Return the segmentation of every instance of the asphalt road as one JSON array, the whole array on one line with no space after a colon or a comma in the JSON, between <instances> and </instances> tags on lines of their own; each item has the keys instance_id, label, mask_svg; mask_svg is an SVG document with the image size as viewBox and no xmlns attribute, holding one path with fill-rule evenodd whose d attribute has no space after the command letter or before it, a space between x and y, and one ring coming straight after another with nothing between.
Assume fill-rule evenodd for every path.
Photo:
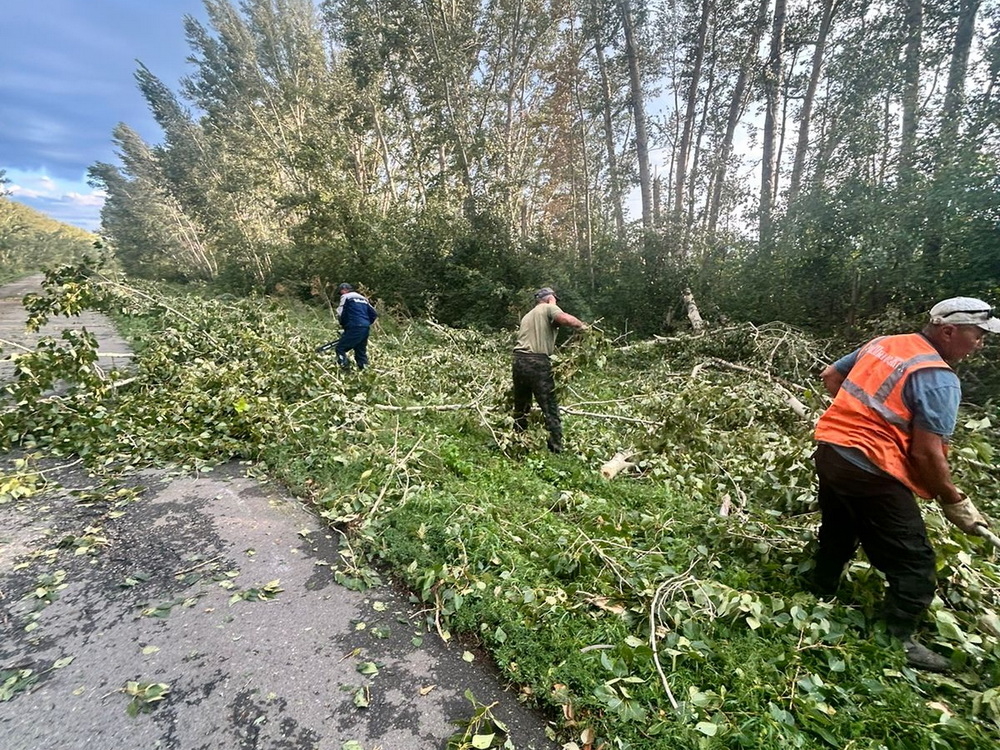
<instances>
[{"instance_id":1,"label":"asphalt road","mask_svg":"<svg viewBox=\"0 0 1000 750\"><path fill-rule=\"evenodd\" d=\"M411 750L444 748L456 725L473 714L466 690L508 726L515 748L551 748L544 717L522 705L515 688L507 689L485 655L468 645L442 641L404 591L385 586L358 593L335 583L339 538L279 487L247 477L249 466L233 463L193 477L152 470L121 480L119 503L95 502L86 493L97 481L71 460L44 463L45 477L62 488L0 503L0 749L13 750L160 748L171 750ZM17 328L25 312L9 298L20 298L38 280L0 289L0 336L5 356L33 342ZM107 319L97 316L58 321L55 326L87 325L119 368L129 360L128 350ZM144 702L156 689L147 685L169 686L161 701ZM15 472L13 454L0 460L4 474ZM128 683L138 683L139 701L127 693Z\"/></svg>"}]
</instances>

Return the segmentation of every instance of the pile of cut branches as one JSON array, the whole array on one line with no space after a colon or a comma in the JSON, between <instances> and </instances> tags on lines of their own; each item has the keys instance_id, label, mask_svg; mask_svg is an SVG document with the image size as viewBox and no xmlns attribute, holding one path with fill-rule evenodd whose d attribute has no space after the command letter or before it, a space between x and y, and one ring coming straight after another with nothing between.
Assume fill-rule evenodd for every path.
<instances>
[{"instance_id":1,"label":"pile of cut branches","mask_svg":"<svg viewBox=\"0 0 1000 750\"><path fill-rule=\"evenodd\" d=\"M818 515L812 512L811 425L824 400L809 387L828 354L805 334L783 325L747 326L619 348L598 334L575 339L560 352L559 383L568 453L554 456L544 451L545 431L539 419L521 436L510 429L508 337L451 329L429 322L401 322L373 332L368 372L342 373L313 349L335 335L330 320L293 303L264 299L219 299L131 285L78 271L50 277L46 293L30 303L38 317L90 306L114 313L138 347L136 370L124 374L95 372L85 336L43 343L36 352L17 355L22 378L6 389L13 400L2 418L7 443L50 454L76 454L103 471L177 460L192 467L238 457L253 459L297 491L308 505L343 532L351 547L338 578L348 585L364 586L387 569L427 603L427 627L447 639L459 631L477 635L512 681L560 717L565 748L579 748L994 747L1000 740L1000 565L982 542L953 531L931 507L927 523L940 555L940 592L928 619L927 642L955 658L955 677L933 677L908 670L877 620L882 581L861 557L853 564L839 600L821 603L801 589ZM959 483L976 490L979 506L1000 516L1000 492L992 465L1000 414L994 405L966 412L952 450ZM610 482L598 470L616 452L629 457ZM72 387L52 395L45 385L65 379Z\"/></svg>"}]
</instances>

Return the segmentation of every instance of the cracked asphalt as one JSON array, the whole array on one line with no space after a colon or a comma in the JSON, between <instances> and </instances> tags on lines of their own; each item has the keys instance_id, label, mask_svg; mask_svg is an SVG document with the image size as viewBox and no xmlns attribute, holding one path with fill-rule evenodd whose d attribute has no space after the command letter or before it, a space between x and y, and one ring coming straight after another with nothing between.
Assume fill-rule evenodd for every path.
<instances>
[{"instance_id":1,"label":"cracked asphalt","mask_svg":"<svg viewBox=\"0 0 1000 750\"><path fill-rule=\"evenodd\" d=\"M0 502L0 749L49 750L132 748L274 750L411 750L445 748L459 721L474 713L466 691L508 726L510 739L518 750L552 748L545 717L523 703L515 687L507 687L487 657L473 646L442 641L404 591L386 585L360 592L336 584L333 571L340 561L338 536L279 486L252 478L252 466L234 462L194 476L149 470L123 479L118 502L97 501L89 491L97 481L71 460L42 463L46 478L59 489ZM54 326L86 325L98 335L102 349L127 361L128 353L107 319L56 321ZM163 699L130 716L127 684L170 686ZM0 338L9 343L17 339L18 306L0 300ZM21 297L34 281L0 289L0 297ZM3 473L14 472L12 455L0 460Z\"/></svg>"}]
</instances>

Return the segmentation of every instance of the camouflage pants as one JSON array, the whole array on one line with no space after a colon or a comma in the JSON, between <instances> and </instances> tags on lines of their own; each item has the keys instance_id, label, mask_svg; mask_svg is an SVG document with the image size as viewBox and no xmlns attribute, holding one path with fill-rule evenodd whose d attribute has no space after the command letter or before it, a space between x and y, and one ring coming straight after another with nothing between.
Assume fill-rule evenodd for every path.
<instances>
[{"instance_id":1,"label":"camouflage pants","mask_svg":"<svg viewBox=\"0 0 1000 750\"><path fill-rule=\"evenodd\" d=\"M562 449L562 429L550 359L547 355L515 352L513 362L514 425L516 431L523 431L527 426L527 416L531 408L533 397L537 402L545 420L546 427L549 433L548 446L551 451L559 453Z\"/></svg>"}]
</instances>

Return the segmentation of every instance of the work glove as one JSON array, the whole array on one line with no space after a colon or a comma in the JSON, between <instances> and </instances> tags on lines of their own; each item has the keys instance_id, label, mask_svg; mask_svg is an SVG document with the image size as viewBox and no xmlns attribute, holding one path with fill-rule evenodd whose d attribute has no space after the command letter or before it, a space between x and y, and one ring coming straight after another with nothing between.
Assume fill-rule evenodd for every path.
<instances>
[{"instance_id":1,"label":"work glove","mask_svg":"<svg viewBox=\"0 0 1000 750\"><path fill-rule=\"evenodd\" d=\"M978 527L988 527L988 520L979 512L970 499L965 496L959 503L945 504L941 506L945 516L955 526L967 534L978 535Z\"/></svg>"}]
</instances>

